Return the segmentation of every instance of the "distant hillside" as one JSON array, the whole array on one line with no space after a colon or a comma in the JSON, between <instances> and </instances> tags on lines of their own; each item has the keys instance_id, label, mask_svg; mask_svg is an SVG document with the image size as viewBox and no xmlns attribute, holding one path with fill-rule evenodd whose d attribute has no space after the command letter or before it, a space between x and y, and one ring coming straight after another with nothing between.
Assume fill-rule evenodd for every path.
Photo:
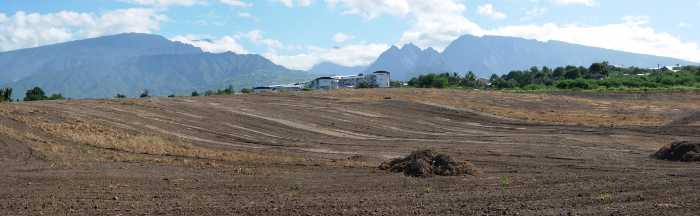
<instances>
[{"instance_id":1,"label":"distant hillside","mask_svg":"<svg viewBox=\"0 0 700 216\"><path fill-rule=\"evenodd\" d=\"M351 75L358 74L364 72L367 68L367 66L359 66L351 67L340 65L334 63L328 62L323 62L313 66L308 72L309 72L315 75Z\"/></svg>"},{"instance_id":2,"label":"distant hillside","mask_svg":"<svg viewBox=\"0 0 700 216\"><path fill-rule=\"evenodd\" d=\"M138 95L144 88L156 95L179 94L187 94L193 90L221 88L232 85L236 88L304 81L313 77L307 72L290 70L275 64L258 55L240 55L233 53L214 54L202 52L201 49L185 44L171 41L163 37L155 35L130 33L71 42L47 46L0 53L0 85L14 87L15 91L14 97L21 97L26 89L36 86L40 86L50 93L59 92L70 98L102 98L111 97L118 93L134 96Z\"/></svg>"},{"instance_id":3,"label":"distant hillside","mask_svg":"<svg viewBox=\"0 0 700 216\"><path fill-rule=\"evenodd\" d=\"M452 42L441 54L430 48L422 50L411 44L407 44L402 48L392 47L381 55L366 71L386 70L391 72L394 79L406 80L421 74L433 72L455 72L464 73L471 70L481 77L487 77L493 74L502 74L514 70L526 69L532 66L545 66L554 67L568 65L587 66L595 62L607 61L614 65L634 66L647 68L659 65L692 64L692 62L672 58L630 53L567 43L556 41L545 42L509 37L491 36L477 37L469 35L465 35Z\"/></svg>"}]
</instances>

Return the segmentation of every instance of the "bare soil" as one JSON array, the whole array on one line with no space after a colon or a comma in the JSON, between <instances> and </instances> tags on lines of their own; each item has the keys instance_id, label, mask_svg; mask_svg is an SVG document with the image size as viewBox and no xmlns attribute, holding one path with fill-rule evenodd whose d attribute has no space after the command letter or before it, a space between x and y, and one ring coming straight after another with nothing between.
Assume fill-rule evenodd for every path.
<instances>
[{"instance_id":1,"label":"bare soil","mask_svg":"<svg viewBox=\"0 0 700 216\"><path fill-rule=\"evenodd\" d=\"M695 215L700 212L698 186L700 163L659 160L649 156L672 141L695 141L700 137L700 94L684 93L632 94L531 94L477 91L401 89L378 89L280 94L104 100L82 100L15 103L0 103L0 215ZM420 149L429 149L449 155L455 161L468 161L478 168L479 175L437 176L429 178L416 178L376 169L382 162L401 157Z\"/></svg>"}]
</instances>

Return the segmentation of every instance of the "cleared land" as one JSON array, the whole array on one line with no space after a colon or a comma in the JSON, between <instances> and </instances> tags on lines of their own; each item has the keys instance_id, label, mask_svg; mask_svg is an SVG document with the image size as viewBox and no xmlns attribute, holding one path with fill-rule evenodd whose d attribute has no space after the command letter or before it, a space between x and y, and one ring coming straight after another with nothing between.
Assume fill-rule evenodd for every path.
<instances>
[{"instance_id":1,"label":"cleared land","mask_svg":"<svg viewBox=\"0 0 700 216\"><path fill-rule=\"evenodd\" d=\"M697 140L700 135L700 94L682 93L635 94L527 94L474 91L399 89L387 89L205 97L160 98L117 100L90 100L0 104L0 215L377 215L602 215L695 215L700 212L698 186L700 164L656 160L648 157L661 147L675 140ZM474 176L415 178L378 170L379 163L425 148L452 155L453 159L470 161L480 172Z\"/></svg>"}]
</instances>

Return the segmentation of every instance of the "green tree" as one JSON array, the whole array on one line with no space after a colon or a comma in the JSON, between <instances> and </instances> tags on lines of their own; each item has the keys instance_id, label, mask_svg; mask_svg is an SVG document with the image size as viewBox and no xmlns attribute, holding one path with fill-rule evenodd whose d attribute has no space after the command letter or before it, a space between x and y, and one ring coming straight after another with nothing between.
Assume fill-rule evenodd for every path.
<instances>
[{"instance_id":1,"label":"green tree","mask_svg":"<svg viewBox=\"0 0 700 216\"><path fill-rule=\"evenodd\" d=\"M126 98L126 95L118 93L115 97L115 98L120 99Z\"/></svg>"},{"instance_id":2,"label":"green tree","mask_svg":"<svg viewBox=\"0 0 700 216\"><path fill-rule=\"evenodd\" d=\"M33 101L46 100L47 98L44 91L39 87L34 87L26 92L25 96L24 101Z\"/></svg>"},{"instance_id":3,"label":"green tree","mask_svg":"<svg viewBox=\"0 0 700 216\"><path fill-rule=\"evenodd\" d=\"M144 89L140 96L140 98L145 98L150 97L150 93L148 89Z\"/></svg>"},{"instance_id":4,"label":"green tree","mask_svg":"<svg viewBox=\"0 0 700 216\"><path fill-rule=\"evenodd\" d=\"M586 78L593 79L600 79L608 76L609 72L609 66L608 62L603 62L601 63L594 63L589 67L588 72Z\"/></svg>"},{"instance_id":5,"label":"green tree","mask_svg":"<svg viewBox=\"0 0 700 216\"><path fill-rule=\"evenodd\" d=\"M582 76L581 75L580 71L576 67L572 66L568 66L563 70L565 70L564 77L566 79L577 79Z\"/></svg>"},{"instance_id":6,"label":"green tree","mask_svg":"<svg viewBox=\"0 0 700 216\"><path fill-rule=\"evenodd\" d=\"M435 77L431 82L430 87L435 88L445 88L449 87L449 81L448 77L440 76L439 77Z\"/></svg>"},{"instance_id":7,"label":"green tree","mask_svg":"<svg viewBox=\"0 0 700 216\"><path fill-rule=\"evenodd\" d=\"M390 83L390 87L395 88L399 88L403 86L403 82L395 80L391 80Z\"/></svg>"},{"instance_id":8,"label":"green tree","mask_svg":"<svg viewBox=\"0 0 700 216\"><path fill-rule=\"evenodd\" d=\"M4 89L0 89L0 102L8 101L12 101L11 94L12 96L12 88L2 88Z\"/></svg>"},{"instance_id":9,"label":"green tree","mask_svg":"<svg viewBox=\"0 0 700 216\"><path fill-rule=\"evenodd\" d=\"M65 97L61 95L63 94L58 93L57 94L53 94L46 99L49 100L65 100Z\"/></svg>"},{"instance_id":10,"label":"green tree","mask_svg":"<svg viewBox=\"0 0 700 216\"><path fill-rule=\"evenodd\" d=\"M197 91L193 91L191 94L192 97L197 97L201 95L197 92Z\"/></svg>"}]
</instances>

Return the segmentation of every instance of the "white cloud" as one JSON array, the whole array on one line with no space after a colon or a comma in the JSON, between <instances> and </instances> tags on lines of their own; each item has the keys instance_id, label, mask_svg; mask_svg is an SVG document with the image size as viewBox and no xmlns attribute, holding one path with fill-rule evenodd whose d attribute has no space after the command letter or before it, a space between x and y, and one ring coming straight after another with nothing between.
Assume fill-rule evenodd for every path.
<instances>
[{"instance_id":1,"label":"white cloud","mask_svg":"<svg viewBox=\"0 0 700 216\"><path fill-rule=\"evenodd\" d=\"M296 7L294 6L302 7L306 7L311 5L312 4L312 0L276 0L288 7Z\"/></svg>"},{"instance_id":2,"label":"white cloud","mask_svg":"<svg viewBox=\"0 0 700 216\"><path fill-rule=\"evenodd\" d=\"M186 35L173 37L171 40L186 43L200 48L207 52L220 53L229 51L241 54L251 53L240 44L244 40L254 45L262 46L266 50L262 55L275 63L286 67L292 69L306 70L317 64L325 61L347 66L369 65L383 52L389 48L389 45L377 43L364 43L350 44L345 46L332 48L322 48L314 46L301 46L284 44L277 40L266 38L260 30L253 30L251 31L238 33L216 39L204 39L204 36Z\"/></svg>"},{"instance_id":3,"label":"white cloud","mask_svg":"<svg viewBox=\"0 0 700 216\"><path fill-rule=\"evenodd\" d=\"M252 5L252 3L249 3L245 1L241 0L220 0L221 3L231 6L236 7L251 7Z\"/></svg>"},{"instance_id":4,"label":"white cloud","mask_svg":"<svg viewBox=\"0 0 700 216\"><path fill-rule=\"evenodd\" d=\"M264 54L265 57L276 63L292 69L307 70L319 63L324 62L330 62L346 66L353 66L368 65L372 63L380 54L388 49L390 45L377 43L361 43L357 44L353 44L341 47L331 48L322 48L311 46L305 47L303 52L296 54L285 55L274 52L269 52Z\"/></svg>"},{"instance_id":5,"label":"white cloud","mask_svg":"<svg viewBox=\"0 0 700 216\"><path fill-rule=\"evenodd\" d=\"M241 33L236 34L235 37L241 39L246 39L251 42L257 45L263 45L267 47L269 49L279 49L283 48L283 44L280 41L272 39L266 38L263 36L262 31L258 30L252 30L252 31Z\"/></svg>"},{"instance_id":6,"label":"white cloud","mask_svg":"<svg viewBox=\"0 0 700 216\"><path fill-rule=\"evenodd\" d=\"M248 18L252 18L252 14L251 14L247 12L239 12L238 15L239 17Z\"/></svg>"},{"instance_id":7,"label":"white cloud","mask_svg":"<svg viewBox=\"0 0 700 216\"><path fill-rule=\"evenodd\" d=\"M555 40L604 48L639 53L679 58L693 61L700 62L700 48L697 43L683 41L679 38L667 33L657 31L648 25L649 17L625 17L621 23L611 24L598 26L568 25L560 25L554 24L509 26L488 30L486 34L521 37L543 41Z\"/></svg>"},{"instance_id":8,"label":"white cloud","mask_svg":"<svg viewBox=\"0 0 700 216\"><path fill-rule=\"evenodd\" d=\"M0 50L4 51L38 46L78 39L128 32L146 33L150 33L159 29L161 23L167 20L166 16L159 14L153 9L136 8L107 11L101 14L85 13L81 13L69 11L42 14L38 13L28 13L21 11L9 16L0 12Z\"/></svg>"},{"instance_id":9,"label":"white cloud","mask_svg":"<svg viewBox=\"0 0 700 216\"><path fill-rule=\"evenodd\" d=\"M536 7L531 8L526 11L525 12L526 15L519 20L523 21L528 21L536 17L538 17L542 16L547 13L547 8L535 6Z\"/></svg>"},{"instance_id":10,"label":"white cloud","mask_svg":"<svg viewBox=\"0 0 700 216\"><path fill-rule=\"evenodd\" d=\"M205 5L209 3L209 0L120 0L118 1L126 2L134 4L144 5L145 6L158 7L181 6ZM249 3L244 0L218 0L220 3L231 6L236 7L248 7L252 6L252 3Z\"/></svg>"},{"instance_id":11,"label":"white cloud","mask_svg":"<svg viewBox=\"0 0 700 216\"><path fill-rule=\"evenodd\" d=\"M368 20L371 20L384 15L397 16L409 19L412 25L407 31L402 34L399 43L413 43L424 48L430 46L440 50L444 49L451 41L464 34L473 34L478 35L482 34L480 27L463 16L466 6L458 0L326 0L326 3L332 8L342 8L343 14L360 16Z\"/></svg>"},{"instance_id":12,"label":"white cloud","mask_svg":"<svg viewBox=\"0 0 700 216\"><path fill-rule=\"evenodd\" d=\"M345 34L341 32L339 32L334 35L332 39L334 42L341 43L350 40L354 38L354 36Z\"/></svg>"},{"instance_id":13,"label":"white cloud","mask_svg":"<svg viewBox=\"0 0 700 216\"><path fill-rule=\"evenodd\" d=\"M214 53L232 52L240 54L245 54L249 52L242 46L241 46L235 38L231 36L225 36L218 39L213 40L209 39L205 39L205 37L193 35L182 35L171 38L172 41L176 41L192 45L200 48L204 51Z\"/></svg>"},{"instance_id":14,"label":"white cloud","mask_svg":"<svg viewBox=\"0 0 700 216\"><path fill-rule=\"evenodd\" d=\"M553 0L554 3L560 5L582 5L590 7L597 6L600 4L595 0Z\"/></svg>"},{"instance_id":15,"label":"white cloud","mask_svg":"<svg viewBox=\"0 0 700 216\"><path fill-rule=\"evenodd\" d=\"M207 0L122 0L120 1L126 2L143 5L150 6L160 7L177 6L190 6L198 4L205 4Z\"/></svg>"},{"instance_id":16,"label":"white cloud","mask_svg":"<svg viewBox=\"0 0 700 216\"><path fill-rule=\"evenodd\" d=\"M376 18L385 14L403 16L411 12L412 8L410 0L326 0L326 3L333 8L340 6L345 8L342 14L351 15L356 15L361 16L369 20Z\"/></svg>"},{"instance_id":17,"label":"white cloud","mask_svg":"<svg viewBox=\"0 0 700 216\"><path fill-rule=\"evenodd\" d=\"M382 52L389 48L387 44L365 43L352 44L340 47L332 48L322 48L314 46L292 45L283 43L277 40L266 38L260 30L254 30L252 31L235 34L235 38L240 39L244 39L254 44L264 46L267 51L262 55L275 63L293 69L305 70L309 69L314 65L326 61L342 65L349 66L367 65L374 61Z\"/></svg>"},{"instance_id":18,"label":"white cloud","mask_svg":"<svg viewBox=\"0 0 700 216\"><path fill-rule=\"evenodd\" d=\"M507 16L505 13L497 11L492 4L486 4L478 6L477 11L479 15L488 17L495 20L501 20L507 18Z\"/></svg>"}]
</instances>

